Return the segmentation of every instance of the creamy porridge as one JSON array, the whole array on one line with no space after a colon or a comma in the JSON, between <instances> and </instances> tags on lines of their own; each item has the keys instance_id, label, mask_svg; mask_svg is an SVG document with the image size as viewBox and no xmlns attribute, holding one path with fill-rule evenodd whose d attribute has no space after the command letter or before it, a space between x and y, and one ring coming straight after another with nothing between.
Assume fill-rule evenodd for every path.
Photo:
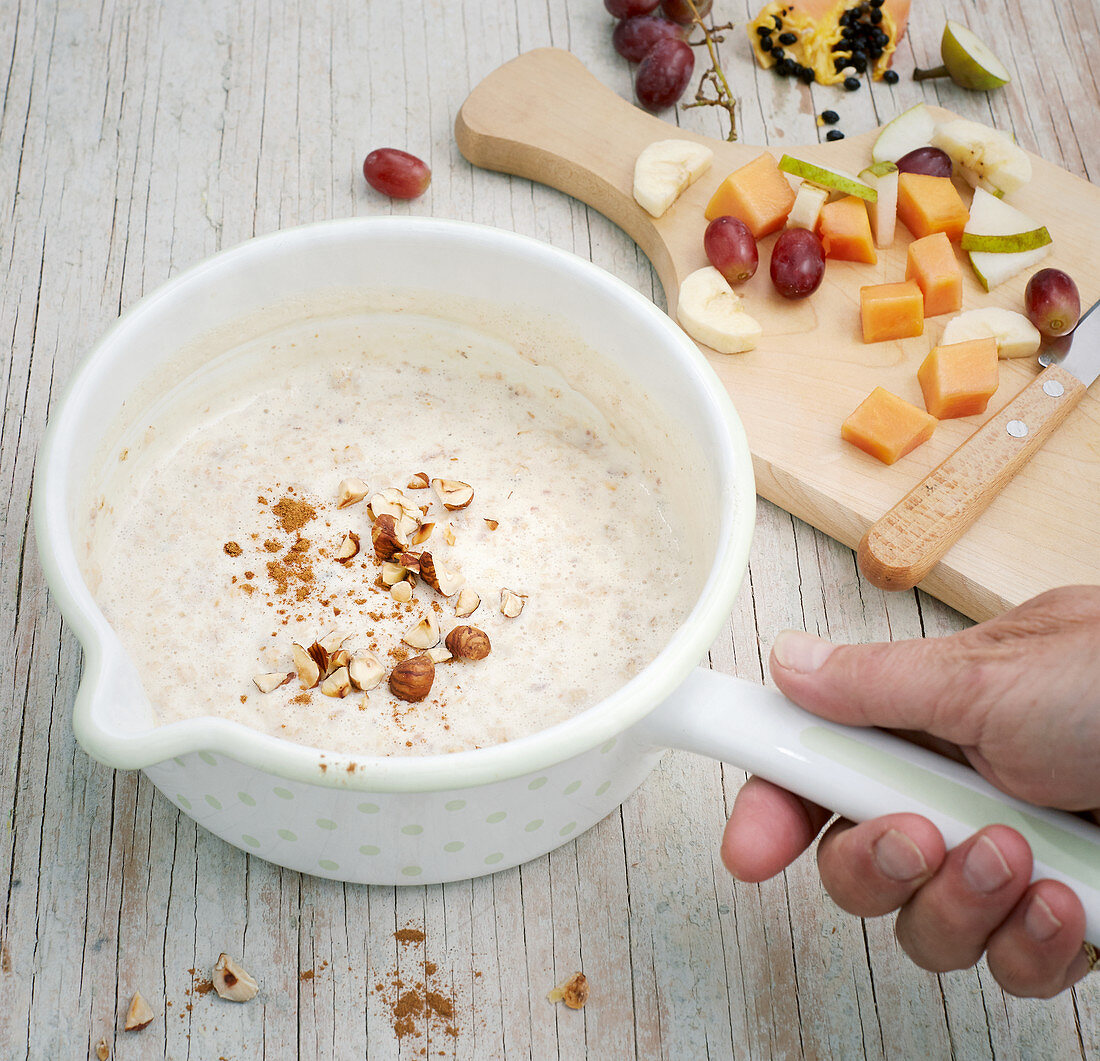
<instances>
[{"instance_id":1,"label":"creamy porridge","mask_svg":"<svg viewBox=\"0 0 1100 1061\"><path fill-rule=\"evenodd\" d=\"M310 320L257 337L178 384L142 416L143 434L120 452L87 535L86 575L100 605L135 663L160 723L204 715L222 716L300 743L358 754L422 754L480 747L530 734L574 715L615 690L649 662L692 609L704 572L667 470L617 438L617 429L557 371L478 329L422 314L380 312Z\"/></svg>"}]
</instances>

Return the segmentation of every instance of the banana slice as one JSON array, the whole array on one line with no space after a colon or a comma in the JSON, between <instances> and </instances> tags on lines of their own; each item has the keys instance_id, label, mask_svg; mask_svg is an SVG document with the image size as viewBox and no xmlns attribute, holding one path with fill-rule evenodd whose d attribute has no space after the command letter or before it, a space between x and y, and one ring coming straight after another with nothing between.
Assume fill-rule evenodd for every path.
<instances>
[{"instance_id":1,"label":"banana slice","mask_svg":"<svg viewBox=\"0 0 1100 1061\"><path fill-rule=\"evenodd\" d=\"M689 274L680 286L677 314L680 324L691 337L721 353L730 354L744 352L754 348L762 333L761 325L744 310L742 298L729 285L718 270L709 266Z\"/></svg>"},{"instance_id":2,"label":"banana slice","mask_svg":"<svg viewBox=\"0 0 1100 1061\"><path fill-rule=\"evenodd\" d=\"M661 217L687 187L709 170L714 153L703 145L690 141L673 139L654 142L644 149L635 162L633 194L636 201L654 217Z\"/></svg>"},{"instance_id":3,"label":"banana slice","mask_svg":"<svg viewBox=\"0 0 1100 1061\"><path fill-rule=\"evenodd\" d=\"M1026 317L1017 312L997 307L986 307L962 312L947 323L940 341L940 345L949 345L979 338L993 337L996 341L998 356L1003 359L1030 356L1037 353L1041 342L1041 335Z\"/></svg>"},{"instance_id":4,"label":"banana slice","mask_svg":"<svg viewBox=\"0 0 1100 1061\"><path fill-rule=\"evenodd\" d=\"M938 124L932 136L932 145L946 152L959 168L962 175L972 186L982 188L999 198L1016 190L1031 179L1032 169L1029 157L1008 135L977 122L964 119L957 119Z\"/></svg>"}]
</instances>

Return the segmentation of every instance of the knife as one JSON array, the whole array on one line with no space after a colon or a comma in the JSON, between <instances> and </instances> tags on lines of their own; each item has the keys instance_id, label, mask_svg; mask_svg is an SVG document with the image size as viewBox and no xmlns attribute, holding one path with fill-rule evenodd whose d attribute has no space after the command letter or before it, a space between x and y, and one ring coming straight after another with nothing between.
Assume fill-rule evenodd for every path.
<instances>
[{"instance_id":1,"label":"knife","mask_svg":"<svg viewBox=\"0 0 1100 1061\"><path fill-rule=\"evenodd\" d=\"M996 415L983 425L865 533L857 550L859 567L870 582L883 590L907 590L921 582L962 534L987 507L1002 488L1037 451L1084 396L1090 384L1100 376L1100 301L1089 309L1069 336L1057 341L1066 352L1059 358L1047 349L1038 360L1045 368Z\"/></svg>"}]
</instances>

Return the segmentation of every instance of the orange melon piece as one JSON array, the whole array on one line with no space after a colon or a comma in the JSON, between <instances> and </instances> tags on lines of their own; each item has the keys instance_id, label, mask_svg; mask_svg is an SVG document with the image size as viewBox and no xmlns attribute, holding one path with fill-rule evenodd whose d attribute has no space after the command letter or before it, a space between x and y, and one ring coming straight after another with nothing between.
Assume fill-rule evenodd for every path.
<instances>
[{"instance_id":1,"label":"orange melon piece","mask_svg":"<svg viewBox=\"0 0 1100 1061\"><path fill-rule=\"evenodd\" d=\"M754 160L729 174L715 192L707 205L705 217L709 221L721 216L732 216L744 221L756 239L776 231L783 226L795 200L795 194L789 182L770 153L764 152Z\"/></svg>"},{"instance_id":2,"label":"orange melon piece","mask_svg":"<svg viewBox=\"0 0 1100 1061\"><path fill-rule=\"evenodd\" d=\"M919 368L917 374L928 412L938 419L964 417L984 412L998 385L998 361L996 340L988 337L933 348Z\"/></svg>"},{"instance_id":3,"label":"orange melon piece","mask_svg":"<svg viewBox=\"0 0 1100 1061\"><path fill-rule=\"evenodd\" d=\"M937 232L944 232L951 241L958 241L969 218L969 211L950 178L904 172L899 175L897 215L916 238L923 238Z\"/></svg>"},{"instance_id":4,"label":"orange melon piece","mask_svg":"<svg viewBox=\"0 0 1100 1061\"><path fill-rule=\"evenodd\" d=\"M857 196L847 196L838 200L827 203L821 209L818 222L818 230L821 237L826 257L835 259L877 264L877 258L865 202Z\"/></svg>"},{"instance_id":5,"label":"orange melon piece","mask_svg":"<svg viewBox=\"0 0 1100 1061\"><path fill-rule=\"evenodd\" d=\"M871 393L843 423L841 429L841 437L886 464L891 464L930 438L937 423L936 418L913 404L877 386Z\"/></svg>"},{"instance_id":6,"label":"orange melon piece","mask_svg":"<svg viewBox=\"0 0 1100 1061\"><path fill-rule=\"evenodd\" d=\"M923 292L925 317L960 310L962 302L962 272L948 236L942 231L911 242L908 248L906 279L915 280Z\"/></svg>"},{"instance_id":7,"label":"orange melon piece","mask_svg":"<svg viewBox=\"0 0 1100 1061\"><path fill-rule=\"evenodd\" d=\"M924 313L922 291L914 280L902 282L860 287L861 321L864 343L920 336L923 332Z\"/></svg>"}]
</instances>

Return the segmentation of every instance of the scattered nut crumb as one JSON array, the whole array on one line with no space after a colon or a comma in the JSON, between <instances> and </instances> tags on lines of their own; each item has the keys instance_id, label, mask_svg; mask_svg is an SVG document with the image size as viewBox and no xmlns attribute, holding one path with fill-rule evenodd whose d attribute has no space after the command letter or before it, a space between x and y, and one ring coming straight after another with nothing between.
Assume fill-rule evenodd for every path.
<instances>
[{"instance_id":1,"label":"scattered nut crumb","mask_svg":"<svg viewBox=\"0 0 1100 1061\"><path fill-rule=\"evenodd\" d=\"M360 551L360 536L354 532L349 531L345 535L336 553L335 558L338 562L345 564L349 564Z\"/></svg>"},{"instance_id":2,"label":"scattered nut crumb","mask_svg":"<svg viewBox=\"0 0 1100 1061\"><path fill-rule=\"evenodd\" d=\"M101 1038L96 1044L94 1049L95 1055L100 1061L108 1061L110 1054L110 1048L105 1038Z\"/></svg>"},{"instance_id":3,"label":"scattered nut crumb","mask_svg":"<svg viewBox=\"0 0 1100 1061\"><path fill-rule=\"evenodd\" d=\"M496 519L485 518L484 522L490 531L495 531L499 527L499 523Z\"/></svg>"}]
</instances>

